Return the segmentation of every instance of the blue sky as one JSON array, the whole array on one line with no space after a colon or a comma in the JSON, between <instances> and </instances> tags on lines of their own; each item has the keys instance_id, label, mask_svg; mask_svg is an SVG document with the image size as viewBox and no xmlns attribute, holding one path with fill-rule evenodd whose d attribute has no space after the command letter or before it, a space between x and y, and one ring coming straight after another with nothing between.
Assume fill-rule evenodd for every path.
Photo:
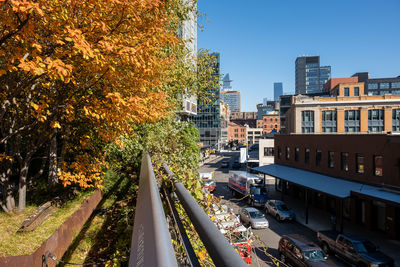
<instances>
[{"instance_id":1,"label":"blue sky","mask_svg":"<svg viewBox=\"0 0 400 267\"><path fill-rule=\"evenodd\" d=\"M221 74L229 73L234 89L242 91L242 111L256 111L256 103L262 103L263 98L273 99L273 82L283 82L284 92L294 92L295 66L295 58L302 55L319 55L321 65L330 65L332 69L332 77L348 77L357 72L369 71L371 78L395 77L400 75L400 0L290 0L198 0L198 11L204 15L197 22L204 27L204 31L198 31L198 48L204 48L221 53Z\"/></svg>"}]
</instances>

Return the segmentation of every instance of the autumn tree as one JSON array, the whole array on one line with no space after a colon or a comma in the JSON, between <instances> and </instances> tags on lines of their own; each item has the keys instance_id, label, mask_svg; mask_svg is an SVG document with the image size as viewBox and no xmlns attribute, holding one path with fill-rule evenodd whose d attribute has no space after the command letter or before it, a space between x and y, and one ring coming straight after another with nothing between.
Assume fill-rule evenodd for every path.
<instances>
[{"instance_id":1,"label":"autumn tree","mask_svg":"<svg viewBox=\"0 0 400 267\"><path fill-rule=\"evenodd\" d=\"M102 172L105 166L104 147L107 143L120 141L119 137L130 134L134 123L154 122L166 116L175 108L173 100L177 94L185 93L187 88L173 85L176 75L185 68L180 53L184 53L184 43L177 37L176 30L190 6L178 0L165 1L153 0L72 1L24 0L0 0L0 177L5 199L2 206L5 211L13 211L15 204L12 187L14 177L18 185L18 209L23 212L25 205L27 183L33 176L31 165L33 158L40 158L44 163L38 172L42 174L51 154L50 174L59 169L57 175L65 185L76 183L83 187L101 186ZM196 84L196 79L184 83ZM187 72L195 73L193 69Z\"/></svg>"}]
</instances>

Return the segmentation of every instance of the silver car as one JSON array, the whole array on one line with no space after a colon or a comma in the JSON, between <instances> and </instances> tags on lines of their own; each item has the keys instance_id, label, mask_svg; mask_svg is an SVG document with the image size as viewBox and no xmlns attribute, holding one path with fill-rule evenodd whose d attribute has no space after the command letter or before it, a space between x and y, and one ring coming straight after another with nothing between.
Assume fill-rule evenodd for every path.
<instances>
[{"instance_id":1,"label":"silver car","mask_svg":"<svg viewBox=\"0 0 400 267\"><path fill-rule=\"evenodd\" d=\"M246 208L242 208L239 212L240 218L244 225L248 226L249 224L252 228L257 229L268 228L269 224L263 213L261 212L257 209L250 207Z\"/></svg>"},{"instance_id":2,"label":"silver car","mask_svg":"<svg viewBox=\"0 0 400 267\"><path fill-rule=\"evenodd\" d=\"M266 204L265 205L265 211L276 218L278 221L289 220L295 220L295 213L289 208L287 206L283 201L275 200L268 200Z\"/></svg>"}]
</instances>

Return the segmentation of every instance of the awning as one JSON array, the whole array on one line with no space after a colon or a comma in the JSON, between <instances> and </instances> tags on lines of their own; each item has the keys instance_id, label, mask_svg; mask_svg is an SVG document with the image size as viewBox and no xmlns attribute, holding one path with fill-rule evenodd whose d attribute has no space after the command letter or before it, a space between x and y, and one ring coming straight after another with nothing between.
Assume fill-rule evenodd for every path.
<instances>
[{"instance_id":1,"label":"awning","mask_svg":"<svg viewBox=\"0 0 400 267\"><path fill-rule=\"evenodd\" d=\"M395 205L400 206L400 193L394 192L395 191L390 191L387 189L378 187L370 186L365 186L359 191L352 191L352 193L358 196L359 196L376 200L384 201L385 202L389 202Z\"/></svg>"},{"instance_id":2,"label":"awning","mask_svg":"<svg viewBox=\"0 0 400 267\"><path fill-rule=\"evenodd\" d=\"M400 194L388 191L376 186L371 186L360 183L345 180L309 171L299 169L277 164L271 164L253 168L253 170L284 180L291 182L295 184L315 190L339 198L347 198L353 193L360 195L364 195L369 197L400 204Z\"/></svg>"}]
</instances>

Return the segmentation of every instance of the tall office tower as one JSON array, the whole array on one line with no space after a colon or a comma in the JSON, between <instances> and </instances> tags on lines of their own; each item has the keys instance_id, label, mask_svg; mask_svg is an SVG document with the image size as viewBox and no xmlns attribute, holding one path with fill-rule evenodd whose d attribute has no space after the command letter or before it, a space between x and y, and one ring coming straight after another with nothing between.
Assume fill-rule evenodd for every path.
<instances>
[{"instance_id":1,"label":"tall office tower","mask_svg":"<svg viewBox=\"0 0 400 267\"><path fill-rule=\"evenodd\" d=\"M309 57L303 56L296 58L296 71L295 75L296 81L296 94L304 94L317 93L322 92L322 88L325 82L330 79L331 73L331 66L320 66L320 60L319 56L311 56Z\"/></svg>"},{"instance_id":2,"label":"tall office tower","mask_svg":"<svg viewBox=\"0 0 400 267\"><path fill-rule=\"evenodd\" d=\"M188 60L194 65L196 64L197 50L197 22L196 15L193 11L188 14L188 19L183 22L181 27L178 32L179 37L184 40L187 49L190 51ZM188 116L197 114L197 98L189 93L188 92L185 94L180 96L182 100L182 109L177 112L180 116L186 120ZM185 0L186 3L193 0Z\"/></svg>"},{"instance_id":3,"label":"tall office tower","mask_svg":"<svg viewBox=\"0 0 400 267\"><path fill-rule=\"evenodd\" d=\"M190 117L199 131L200 137L200 141L205 147L217 145L221 143L221 122L220 99L220 88L209 88L210 97L210 101L207 103L200 102L198 99L198 106L197 115ZM213 75L220 75L220 53L213 53L213 62L209 62L211 63L214 69Z\"/></svg>"},{"instance_id":4,"label":"tall office tower","mask_svg":"<svg viewBox=\"0 0 400 267\"><path fill-rule=\"evenodd\" d=\"M274 101L278 101L279 100L279 96L283 95L283 84L280 82L276 82L278 83L274 83Z\"/></svg>"},{"instance_id":5,"label":"tall office tower","mask_svg":"<svg viewBox=\"0 0 400 267\"><path fill-rule=\"evenodd\" d=\"M232 90L232 88L231 84L232 80L230 80L229 73L228 73L224 76L223 81L223 91L227 91Z\"/></svg>"},{"instance_id":6,"label":"tall office tower","mask_svg":"<svg viewBox=\"0 0 400 267\"><path fill-rule=\"evenodd\" d=\"M221 100L228 105L231 112L241 112L241 106L240 91L235 91L231 90L233 91L221 91L220 94Z\"/></svg>"},{"instance_id":7,"label":"tall office tower","mask_svg":"<svg viewBox=\"0 0 400 267\"><path fill-rule=\"evenodd\" d=\"M241 110L241 98L240 91L234 90L231 85L232 80L230 79L229 74L228 72L224 77L223 80L223 87L220 93L220 96L221 100L229 106L230 112L240 112Z\"/></svg>"}]
</instances>

